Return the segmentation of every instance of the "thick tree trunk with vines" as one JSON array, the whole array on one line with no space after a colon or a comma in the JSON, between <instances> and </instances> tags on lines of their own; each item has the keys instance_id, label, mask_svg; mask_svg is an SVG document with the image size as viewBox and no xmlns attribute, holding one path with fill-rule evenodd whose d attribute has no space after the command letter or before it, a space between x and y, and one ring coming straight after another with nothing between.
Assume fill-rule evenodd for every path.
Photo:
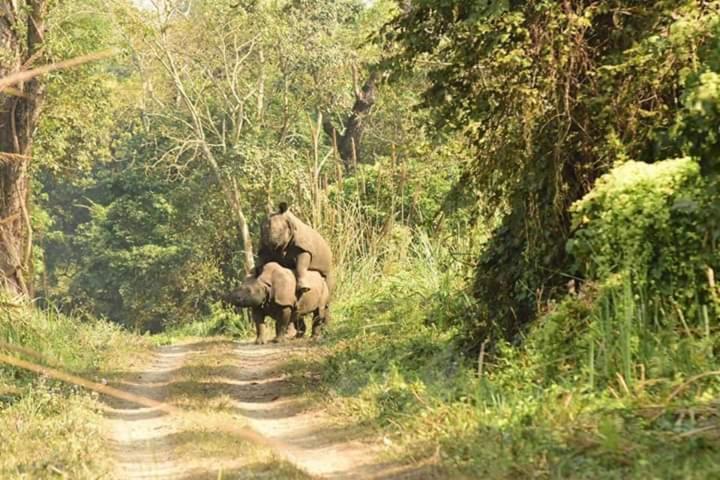
<instances>
[{"instance_id":1,"label":"thick tree trunk with vines","mask_svg":"<svg viewBox=\"0 0 720 480\"><path fill-rule=\"evenodd\" d=\"M352 110L343 123L343 130L341 134L331 122L329 115L324 115L323 129L335 146L347 172L353 171L357 164L361 162L361 153L360 149L362 136L364 128L364 120L371 110L375 102L376 85L379 75L375 72L371 73L368 79L362 87L358 87L356 72L354 70L355 100Z\"/></svg>"},{"instance_id":2,"label":"thick tree trunk with vines","mask_svg":"<svg viewBox=\"0 0 720 480\"><path fill-rule=\"evenodd\" d=\"M35 78L13 86L0 93L0 289L14 296L20 295L26 297L30 295L30 282L32 233L28 208L29 198L29 186L28 171L31 153L33 133L37 123L43 96L43 89L39 79ZM1 0L0 5L0 46L6 55L0 67L0 78L27 68L39 55L43 40L48 0L28 0L27 9L19 8L16 2ZM25 38L17 36L22 24L28 25Z\"/></svg>"}]
</instances>

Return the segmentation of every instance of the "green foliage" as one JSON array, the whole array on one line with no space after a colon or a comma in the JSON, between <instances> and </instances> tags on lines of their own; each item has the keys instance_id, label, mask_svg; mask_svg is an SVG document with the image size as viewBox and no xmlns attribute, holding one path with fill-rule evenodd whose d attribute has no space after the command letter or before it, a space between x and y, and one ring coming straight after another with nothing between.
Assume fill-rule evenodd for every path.
<instances>
[{"instance_id":1,"label":"green foliage","mask_svg":"<svg viewBox=\"0 0 720 480\"><path fill-rule=\"evenodd\" d=\"M707 67L699 60L716 57L717 2L704 3L676 1L653 2L621 1L593 2L471 2L429 0L415 3L397 16L383 34L390 46L384 63L398 75L424 67L430 80L421 105L431 111L436 128L464 131L476 149L474 161L465 176L482 193L490 214L505 213L478 264L474 291L484 314L466 326L470 341L478 347L486 336L513 338L548 299L561 296L571 265L563 246L571 233L569 206L589 191L594 181L618 160L632 159L650 162L691 153L677 150L691 135L675 125L682 107L683 85L691 86ZM695 138L714 138L706 129Z\"/></svg>"},{"instance_id":2,"label":"green foliage","mask_svg":"<svg viewBox=\"0 0 720 480\"><path fill-rule=\"evenodd\" d=\"M110 471L109 454L101 429L102 419L96 397L75 386L59 383L26 371L0 364L0 429L3 439L0 445L0 478L48 478L60 475L76 478L92 478ZM142 339L128 334L116 325L88 318L82 319L59 314L54 310L41 311L27 307L0 311L0 341L36 352L53 367L60 366L68 371L99 380L98 375L107 376L115 370L123 369L130 359L136 359L147 343ZM38 358L26 358L37 363ZM17 356L15 352L2 352Z\"/></svg>"},{"instance_id":3,"label":"green foliage","mask_svg":"<svg viewBox=\"0 0 720 480\"><path fill-rule=\"evenodd\" d=\"M615 273L624 272L632 278L635 290L644 292L648 301L668 314L678 305L692 321L700 320L701 312L691 308L697 305L713 305L713 295L708 284L708 268L720 269L720 255L712 250L705 233L713 198L707 196L707 184L701 176L699 164L689 157L650 164L635 162L624 163L599 179L594 189L572 207L575 232L567 247L579 264L579 270L588 279L602 281Z\"/></svg>"},{"instance_id":4,"label":"green foliage","mask_svg":"<svg viewBox=\"0 0 720 480\"><path fill-rule=\"evenodd\" d=\"M700 159L701 169L708 182L708 199L716 198L720 193L720 147L716 127L720 114L720 60L717 54L720 37L718 33L719 26L717 22L713 26L713 37L701 52L702 66L688 76L683 97L683 108L678 114L668 136L667 142L676 146L681 153L692 155ZM707 242L717 250L720 237L720 202L709 202L707 216Z\"/></svg>"},{"instance_id":5,"label":"green foliage","mask_svg":"<svg viewBox=\"0 0 720 480\"><path fill-rule=\"evenodd\" d=\"M337 325L330 335L326 355L318 364L297 366L304 376L311 366L320 372L319 382L310 386L337 415L339 421L381 430L391 454L415 463L426 461L435 467L426 474L446 478L497 478L541 476L551 478L709 478L718 471L718 438L703 429L714 428L718 407L713 401L720 385L714 376L691 377L698 372L717 371L718 364L711 345L718 345L718 331L686 336L680 323L659 327L630 282L617 279L601 291L584 290L580 296L568 298L532 325L520 347L504 342L486 346L483 357L466 354L450 325L456 325L463 313L473 315L472 307L464 303L463 282L452 281L466 268L434 241L389 267L392 273L380 277L371 269L357 288L342 292L335 308Z\"/></svg>"},{"instance_id":6,"label":"green foliage","mask_svg":"<svg viewBox=\"0 0 720 480\"><path fill-rule=\"evenodd\" d=\"M245 339L254 338L255 328L248 315L239 314L231 309L219 303L210 304L210 313L195 321L170 325L161 333L153 336L154 341L159 345L171 344L178 339L197 337L227 336Z\"/></svg>"},{"instance_id":7,"label":"green foliage","mask_svg":"<svg viewBox=\"0 0 720 480\"><path fill-rule=\"evenodd\" d=\"M442 382L448 373L456 370L459 351L450 341L458 333L452 328L459 317L473 315L472 303L463 289L466 282L464 265L456 261L447 246L438 246L420 232L414 239L413 245L402 257L388 257L384 262L373 264L371 269L358 269L361 280L357 286L340 292L333 311L335 326L330 333L330 339L337 347L336 354L328 358L324 366L325 380L333 384L338 395L363 398L370 395L378 402L367 407L372 409L372 416L387 426L399 416L410 418L421 406L417 400L417 394L422 392L424 382L434 381ZM349 408L366 408L359 404ZM364 416L371 412L355 412Z\"/></svg>"},{"instance_id":8,"label":"green foliage","mask_svg":"<svg viewBox=\"0 0 720 480\"><path fill-rule=\"evenodd\" d=\"M651 378L672 377L680 372L699 373L713 368L711 359L717 346L717 336L710 334L719 314L716 286L712 284L715 272L720 266L720 258L707 228L712 222L714 198L707 179L701 175L699 162L688 157L651 164L629 161L621 164L599 179L594 189L572 207L575 232L566 246L577 263L578 272L589 282L582 287L583 302L590 311L578 316L561 311L543 318L538 331L571 331L571 335L563 342L550 337L543 348L552 350L555 345L568 345L569 364L585 371L591 385L612 383L619 377L629 384Z\"/></svg>"},{"instance_id":9,"label":"green foliage","mask_svg":"<svg viewBox=\"0 0 720 480\"><path fill-rule=\"evenodd\" d=\"M140 347L143 343L138 337L134 337L125 332L118 326L111 323L90 318L73 317L62 314L53 309L43 311L32 309L20 308L16 309L3 309L0 313L0 341L28 348L43 355L46 360L56 365L62 365L72 371L89 372L98 369L101 365L112 364L114 356L121 356ZM30 374L17 372L17 376L25 379L30 378ZM2 372L7 375L14 370L2 366Z\"/></svg>"},{"instance_id":10,"label":"green foliage","mask_svg":"<svg viewBox=\"0 0 720 480\"><path fill-rule=\"evenodd\" d=\"M178 184L165 178L146 174L144 169L130 167L122 170L122 175L100 173L90 192L79 191L75 194L81 198L91 194L87 220L75 227L75 232L60 238L58 242L68 242L76 255L55 266L76 269L68 286L68 305L85 308L132 328L157 331L164 327L188 321L210 313L210 306L216 296L230 288L233 278L240 278L238 259L231 259L221 268L220 263L229 253L239 250L237 237L232 236L232 229L222 230L230 221L222 218L225 208L216 193L206 205L194 202L200 185L192 183ZM66 250L55 242L48 242L48 254L60 253Z\"/></svg>"},{"instance_id":11,"label":"green foliage","mask_svg":"<svg viewBox=\"0 0 720 480\"><path fill-rule=\"evenodd\" d=\"M51 78L51 107L43 118L37 137L38 166L37 201L46 221L36 220L37 253L44 263L36 282L41 293L66 309L79 308L133 328L155 331L213 315L213 304L242 278L243 264L238 220L227 194L236 183L242 209L256 242L260 219L278 200L287 200L300 217L318 227L332 242L341 276L364 253L383 249L384 237L396 224L432 228L445 224L460 232L469 221L463 212L458 213L445 200L460 177L468 154L460 134L435 142L422 126L425 115L410 108L424 79L419 73L398 86L381 86L376 107L367 119L362 143L365 161L357 175L343 175L329 139L320 128L319 114L341 125L355 99L352 81L364 82L368 64L378 57L381 48L365 41L395 10L389 1L366 4L352 0L332 3L311 1L231 5L221 2L193 2L189 14L152 17L121 1L102 11L92 2L78 18L77 42L59 43L54 51L63 56L85 53L94 41L103 46L120 45L125 53L107 61ZM57 21L70 28L75 22L62 16ZM475 196L459 201L472 205Z\"/></svg>"},{"instance_id":12,"label":"green foliage","mask_svg":"<svg viewBox=\"0 0 720 480\"><path fill-rule=\"evenodd\" d=\"M53 38L48 54L59 60L107 46L122 45L123 56L48 77L49 102L36 139L36 226L38 287L64 309L97 314L136 330L166 330L154 340L167 344L182 336L248 335L251 323L222 306L218 299L241 279L244 266L235 206L241 207L254 234L267 209L281 199L328 237L336 255L338 284L325 357L320 360L320 393L350 420L382 428L399 454L433 458L447 476L611 478L706 478L719 472L716 420L718 332L718 292L711 275L719 270L720 172L717 126L720 119L719 2L610 0L593 2L417 0L407 7L387 1L214 2L194 0L188 14L152 15L124 2L61 3L53 24L67 35ZM88 440L94 433L77 421L89 400L64 387L33 381L28 374L4 367L0 371L0 421L32 418L0 458L1 469L39 475L43 466L20 465L22 438L50 437L60 453L47 462L79 457L98 445ZM79 323L60 314L26 313L0 324L0 338L35 348L75 370L95 372L120 351L117 343L137 341L102 322ZM378 84L377 102L363 122L362 163L352 175L343 172L320 119L342 125L356 99L354 90L370 73L387 67L395 82ZM365 42L394 14L395 18L382 33L384 43ZM57 420L61 403L77 406L66 423ZM47 420L65 433L39 427Z\"/></svg>"},{"instance_id":13,"label":"green foliage","mask_svg":"<svg viewBox=\"0 0 720 480\"><path fill-rule=\"evenodd\" d=\"M646 292L634 286L628 275L612 275L598 288L588 284L585 291L578 297L569 297L540 318L529 328L521 351L531 355L534 370L539 374L536 381L545 386L567 381L586 386L593 391L640 389L645 394L655 395L664 390L663 383L675 378L702 374L715 368L715 353L720 346L719 339L712 326L717 323L717 315L705 305L694 306L700 313L698 319L686 318L680 310L665 311L649 299Z\"/></svg>"},{"instance_id":14,"label":"green foliage","mask_svg":"<svg viewBox=\"0 0 720 480\"><path fill-rule=\"evenodd\" d=\"M448 139L447 143L435 148L428 143L405 146L400 150L393 149L393 156L383 156L377 155L372 165L359 165L356 174L329 188L329 198L330 202L346 200L357 202L362 211L364 221L380 227L390 218L408 226L419 226L431 229L436 225L441 214L448 213L450 221L461 222L464 229L468 224L459 218L457 204L450 208L444 203L461 177L463 164L463 145L456 139Z\"/></svg>"},{"instance_id":15,"label":"green foliage","mask_svg":"<svg viewBox=\"0 0 720 480\"><path fill-rule=\"evenodd\" d=\"M101 428L102 416L96 404L84 393L69 393L53 384L41 380L23 392L21 396L6 406L1 400L14 397L5 395L4 386L0 376L0 428L3 432L3 441L0 447L0 474L4 479L53 478L61 475L79 479L89 479L110 473L112 466L108 457L98 454L105 450Z\"/></svg>"},{"instance_id":16,"label":"green foliage","mask_svg":"<svg viewBox=\"0 0 720 480\"><path fill-rule=\"evenodd\" d=\"M124 67L122 58L113 58L108 60L86 64L72 69L60 70L48 75L46 99L37 134L34 138L34 168L73 178L91 169L94 163L108 161L112 155L111 150L112 142L123 135L114 129L117 117L127 114L128 104L132 97L129 93L137 87L132 77ZM51 33L46 40L44 49L49 63L61 61L119 46L122 36L105 7L104 0L72 0L59 2L51 10L48 27Z\"/></svg>"}]
</instances>

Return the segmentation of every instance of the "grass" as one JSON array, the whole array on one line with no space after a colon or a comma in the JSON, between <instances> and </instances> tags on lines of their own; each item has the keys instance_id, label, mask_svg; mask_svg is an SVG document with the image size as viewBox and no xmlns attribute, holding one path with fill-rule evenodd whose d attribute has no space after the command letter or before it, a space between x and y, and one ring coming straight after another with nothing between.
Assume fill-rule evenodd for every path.
<instances>
[{"instance_id":1,"label":"grass","mask_svg":"<svg viewBox=\"0 0 720 480\"><path fill-rule=\"evenodd\" d=\"M111 476L113 452L104 428L101 404L96 394L7 366L0 366L0 479L51 478L95 479ZM201 341L185 363L166 380L164 400L186 412L159 450L170 458L188 460L188 468L204 469L208 464L218 467L212 478L306 479L306 475L267 449L245 441L242 437L213 426L242 425L244 420L237 415L231 391L235 387L230 380L237 366L231 361L233 344L226 339L206 338ZM29 308L4 312L0 319L0 340L41 353L51 365L95 381L109 380L122 386L122 380L138 381L133 375L144 371L151 358L151 347L157 343L166 343L191 334L211 332L228 320L220 314L206 321L153 338L133 335L107 322L69 317L52 311L43 312Z\"/></svg>"},{"instance_id":2,"label":"grass","mask_svg":"<svg viewBox=\"0 0 720 480\"><path fill-rule=\"evenodd\" d=\"M588 288L586 293L548 308L548 313L527 332L521 347L498 343L483 361L483 375L478 375L478 355L462 350L453 326L459 316L473 313L463 289L461 267L439 249L426 246L399 264L366 272L364 281L356 279L355 288L343 291L335 304L335 323L324 346L323 353L294 366L295 373L310 369L319 375L310 387L342 422L360 425L384 436L393 447L393 456L410 462L434 462L446 478L674 478L691 479L720 478L720 363L713 353L720 343L717 318L707 319L695 330L673 316L654 318L642 297L625 281L607 290Z\"/></svg>"},{"instance_id":3,"label":"grass","mask_svg":"<svg viewBox=\"0 0 720 480\"><path fill-rule=\"evenodd\" d=\"M76 387L53 381L22 370L0 364L0 430L2 437L0 444L0 479L65 477L70 478L96 478L110 470L108 447L101 433L101 416L97 397ZM147 343L143 338L132 335L106 322L94 320L81 320L49 311L43 312L28 308L15 308L0 312L0 341L30 349L41 354L51 366L56 366L96 381L109 376L145 351Z\"/></svg>"},{"instance_id":4,"label":"grass","mask_svg":"<svg viewBox=\"0 0 720 480\"><path fill-rule=\"evenodd\" d=\"M156 345L169 345L190 338L200 338L221 335L237 338L248 338L254 334L254 327L244 314L234 312L231 308L225 307L219 302L212 305L210 314L191 322L172 326L151 338Z\"/></svg>"},{"instance_id":5,"label":"grass","mask_svg":"<svg viewBox=\"0 0 720 480\"><path fill-rule=\"evenodd\" d=\"M720 477L720 363L717 358L720 339L716 309L697 304L702 317L691 321L668 308L662 310L621 275L597 286L585 285L581 294L547 307L547 313L527 331L521 345L496 343L481 360L458 343L458 319L475 313L465 289L467 269L438 245L426 239L401 256L369 257L343 272L328 336L310 356L292 361L293 381L307 382L308 394L343 422L381 435L395 460L433 465L440 478L704 479ZM8 367L0 367L0 478L95 477L109 471L107 448L98 427L100 416L94 395ZM3 312L0 318L0 339L41 352L52 363L94 379L119 378L132 362L139 369L150 344L170 344L184 338L219 334L245 336L252 330L248 322L218 307L207 320L179 327L151 339L131 335L107 323L30 310ZM174 375L167 387L170 402L188 412L236 423L229 377L234 368L228 352L228 341L209 341ZM305 478L303 474L270 453L236 438L193 423L176 436L172 451L180 457L197 456L228 464L242 451L244 465L224 471L221 478Z\"/></svg>"},{"instance_id":6,"label":"grass","mask_svg":"<svg viewBox=\"0 0 720 480\"><path fill-rule=\"evenodd\" d=\"M0 412L0 429L3 433L0 449L0 477L9 479L16 478L42 478L58 476L73 478L94 478L109 471L106 455L97 455L106 449L100 430L100 417L95 400L82 392L71 392L43 381L39 381L25 391L17 389L12 390L13 400L2 406ZM8 383L2 382L7 394Z\"/></svg>"}]
</instances>

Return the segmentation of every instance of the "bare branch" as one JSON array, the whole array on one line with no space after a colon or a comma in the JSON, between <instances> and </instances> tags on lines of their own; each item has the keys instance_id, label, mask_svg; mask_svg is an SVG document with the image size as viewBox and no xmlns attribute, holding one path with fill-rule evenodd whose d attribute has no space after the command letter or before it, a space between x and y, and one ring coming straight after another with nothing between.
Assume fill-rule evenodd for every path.
<instances>
[{"instance_id":1,"label":"bare branch","mask_svg":"<svg viewBox=\"0 0 720 480\"><path fill-rule=\"evenodd\" d=\"M6 76L0 79L0 92L11 86L54 71L71 68L77 66L87 63L111 57L117 53L116 49L111 49L82 56L33 69L17 72Z\"/></svg>"}]
</instances>

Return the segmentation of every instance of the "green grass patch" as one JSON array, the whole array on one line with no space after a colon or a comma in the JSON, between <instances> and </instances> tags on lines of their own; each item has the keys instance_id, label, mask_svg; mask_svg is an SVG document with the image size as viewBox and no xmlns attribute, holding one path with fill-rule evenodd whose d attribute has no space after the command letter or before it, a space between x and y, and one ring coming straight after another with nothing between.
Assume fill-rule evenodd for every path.
<instances>
[{"instance_id":1,"label":"green grass patch","mask_svg":"<svg viewBox=\"0 0 720 480\"><path fill-rule=\"evenodd\" d=\"M101 431L101 416L96 395L76 387L41 377L26 371L0 364L0 478L97 478L109 473L111 456ZM35 351L43 357L48 365L95 381L113 376L145 351L148 343L144 338L135 336L108 322L87 319L82 320L50 311L43 312L28 308L14 308L0 313L0 341ZM26 356L26 360L39 361Z\"/></svg>"},{"instance_id":2,"label":"green grass patch","mask_svg":"<svg viewBox=\"0 0 720 480\"><path fill-rule=\"evenodd\" d=\"M221 335L237 338L249 338L255 334L254 326L245 312L240 313L235 312L233 308L225 306L219 302L212 304L210 314L191 322L170 326L162 332L151 337L155 345L169 345L185 339L211 337Z\"/></svg>"}]
</instances>

